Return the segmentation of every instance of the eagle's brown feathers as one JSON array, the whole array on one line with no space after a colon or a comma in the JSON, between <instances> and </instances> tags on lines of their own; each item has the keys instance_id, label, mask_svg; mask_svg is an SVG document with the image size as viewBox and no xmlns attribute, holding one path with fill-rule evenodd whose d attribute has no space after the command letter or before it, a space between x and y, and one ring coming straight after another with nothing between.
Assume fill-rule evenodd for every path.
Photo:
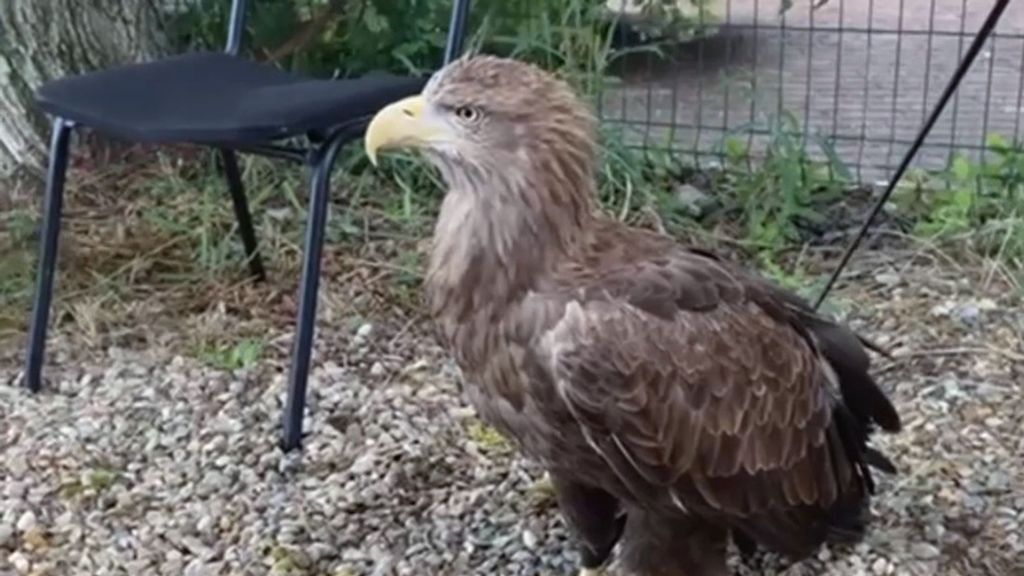
<instances>
[{"instance_id":1,"label":"eagle's brown feathers","mask_svg":"<svg viewBox=\"0 0 1024 576\"><path fill-rule=\"evenodd\" d=\"M559 396L589 441L615 472L631 500L714 518L771 543L772 547L799 557L808 552L830 528L830 514L862 498L872 484L864 453L865 425L879 420L890 430L899 429L898 417L859 364L831 362L827 355L859 357L864 352L852 334L820 318L791 298L780 298L776 287L705 253L689 250L645 233L616 227L604 233L617 236L614 245L633 247L626 258L608 258L592 252L585 266L574 264L551 275L552 292L567 299L564 314L533 348L545 360ZM843 383L856 396L868 395L873 401L853 419L842 396ZM788 531L796 513L804 533Z\"/></svg>"},{"instance_id":2,"label":"eagle's brown feathers","mask_svg":"<svg viewBox=\"0 0 1024 576\"><path fill-rule=\"evenodd\" d=\"M371 126L367 142L417 142L449 185L436 228L426 290L440 338L462 367L469 398L481 415L550 471L565 515L580 538L584 566L601 565L621 535L620 560L630 575L725 574L724 543L728 533L796 557L807 555L829 536L850 541L863 533L872 481L869 465L891 470L891 463L867 445L875 426L898 431L899 416L869 374L869 360L861 340L846 328L816 314L803 300L764 279L707 252L678 245L669 238L600 217L594 206L595 151L593 118L563 82L530 65L492 57L462 59L438 73L419 98L381 113Z\"/></svg>"}]
</instances>

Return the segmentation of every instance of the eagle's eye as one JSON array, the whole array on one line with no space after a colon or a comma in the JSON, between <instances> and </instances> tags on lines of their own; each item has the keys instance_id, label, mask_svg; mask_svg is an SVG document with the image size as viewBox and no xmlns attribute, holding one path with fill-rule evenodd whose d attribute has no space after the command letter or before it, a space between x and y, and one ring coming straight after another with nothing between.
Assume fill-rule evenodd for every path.
<instances>
[{"instance_id":1,"label":"eagle's eye","mask_svg":"<svg viewBox=\"0 0 1024 576\"><path fill-rule=\"evenodd\" d=\"M458 119L464 123L473 123L478 119L480 115L477 109L469 106L460 106L455 109L455 114Z\"/></svg>"}]
</instances>

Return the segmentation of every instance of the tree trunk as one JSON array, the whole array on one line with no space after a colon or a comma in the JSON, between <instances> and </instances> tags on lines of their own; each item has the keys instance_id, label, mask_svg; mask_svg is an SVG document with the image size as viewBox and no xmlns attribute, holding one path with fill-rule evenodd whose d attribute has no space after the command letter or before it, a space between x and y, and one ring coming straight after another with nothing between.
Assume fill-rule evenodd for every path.
<instances>
[{"instance_id":1,"label":"tree trunk","mask_svg":"<svg viewBox=\"0 0 1024 576\"><path fill-rule=\"evenodd\" d=\"M0 181L19 173L39 176L45 165L50 120L35 106L32 92L41 84L64 76L130 62L145 61L164 52L165 38L160 26L157 0L0 0ZM0 186L0 200L8 193Z\"/></svg>"}]
</instances>

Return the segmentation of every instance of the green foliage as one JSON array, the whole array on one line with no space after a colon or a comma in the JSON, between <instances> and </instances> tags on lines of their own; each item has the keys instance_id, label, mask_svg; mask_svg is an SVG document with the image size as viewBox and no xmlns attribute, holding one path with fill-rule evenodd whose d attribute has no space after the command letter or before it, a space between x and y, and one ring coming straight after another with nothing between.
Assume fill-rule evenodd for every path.
<instances>
[{"instance_id":1,"label":"green foliage","mask_svg":"<svg viewBox=\"0 0 1024 576\"><path fill-rule=\"evenodd\" d=\"M58 491L59 496L66 500L79 500L89 498L93 498L111 488L122 476L120 472L108 467L98 467L83 471L80 476L62 483Z\"/></svg>"},{"instance_id":2,"label":"green foliage","mask_svg":"<svg viewBox=\"0 0 1024 576\"><path fill-rule=\"evenodd\" d=\"M446 2L435 0L361 0L345 3L336 14L336 0L259 0L250 4L243 47L248 52L263 56L295 37L311 19L322 14L329 14L322 27L298 49L278 63L286 68L320 74L345 76L375 70L407 71L421 68L432 62L439 62L443 49L449 9ZM172 22L171 31L178 46L217 49L224 45L228 23L229 2L225 0L197 0Z\"/></svg>"},{"instance_id":3,"label":"green foliage","mask_svg":"<svg viewBox=\"0 0 1024 576\"><path fill-rule=\"evenodd\" d=\"M483 453L496 456L501 455L507 455L511 453L512 447L506 438L500 434L497 430L478 420L474 419L467 424L467 435L477 446Z\"/></svg>"},{"instance_id":4,"label":"green foliage","mask_svg":"<svg viewBox=\"0 0 1024 576\"><path fill-rule=\"evenodd\" d=\"M598 194L601 204L609 214L622 220L642 219L645 212L656 215L660 226L669 234L681 236L693 230L697 225L693 208L682 201L676 191L692 170L682 164L678 155L672 153L668 145L643 148L627 144L627 138L621 128L605 125L602 129L602 155L598 177Z\"/></svg>"},{"instance_id":5,"label":"green foliage","mask_svg":"<svg viewBox=\"0 0 1024 576\"><path fill-rule=\"evenodd\" d=\"M563 76L578 90L595 101L613 78L608 75L609 66L619 58L638 52L658 53L653 43L623 49L613 48L615 21L607 11L605 0L475 0L469 29L475 33L468 43L470 48L532 61ZM432 69L441 61L452 0L359 0L347 3L315 39L281 65L319 73L357 74L374 69L400 71ZM412 232L430 222L442 187L431 170L424 170L418 160L392 156L368 175L361 150L349 150L342 167L352 180L352 205L364 206L369 203ZM624 201L627 214L648 200L670 205L668 166L673 163L667 155L625 148L616 134L604 139L612 148L601 174L601 186L608 201ZM261 50L281 45L305 22L327 9L330 0L260 0L252 4L246 45ZM223 44L228 17L225 0L199 0L176 21L177 40L184 45L217 48ZM697 20L708 20L707 7L711 0L689 0L694 9L680 11L675 0L653 0L644 4L643 18L657 22L663 31L694 31ZM361 225L351 213L343 212L331 221L330 240L361 234ZM217 245L204 241L199 252L205 262L221 262L238 244L227 242ZM197 236L209 227L193 221L181 225ZM684 219L673 216L670 220L681 225Z\"/></svg>"},{"instance_id":6,"label":"green foliage","mask_svg":"<svg viewBox=\"0 0 1024 576\"><path fill-rule=\"evenodd\" d=\"M743 235L747 242L768 255L801 240L801 226L823 222L822 207L837 200L852 181L850 173L829 142L822 138L803 135L793 114L785 112L770 119L767 124L768 141L763 160L755 164L746 142L736 137L727 137L723 144L726 173L726 185L733 191L734 203L727 210L728 216L743 223ZM826 161L816 161L808 146L815 145Z\"/></svg>"},{"instance_id":7,"label":"green foliage","mask_svg":"<svg viewBox=\"0 0 1024 576\"><path fill-rule=\"evenodd\" d=\"M27 306L35 277L35 244L36 240L35 223L32 212L26 209L8 211L0 215L0 343L10 335L21 334L25 317L23 309Z\"/></svg>"},{"instance_id":8,"label":"green foliage","mask_svg":"<svg viewBox=\"0 0 1024 576\"><path fill-rule=\"evenodd\" d=\"M914 220L914 234L941 241L962 240L969 242L972 248L987 256L997 257L1020 266L1024 257L1024 147L1020 142L1009 143L1004 137L994 133L987 138L987 153L982 161L973 162L962 154L955 155L947 169L930 173L920 171L908 178L908 184L901 186L893 196L893 202L899 211Z\"/></svg>"},{"instance_id":9,"label":"green foliage","mask_svg":"<svg viewBox=\"0 0 1024 576\"><path fill-rule=\"evenodd\" d=\"M187 169L173 163L170 155L158 154L160 165L154 178L141 182L137 191L146 207L141 214L145 223L154 231L168 238L175 238L179 250L188 262L197 264L198 271L210 278L228 270L244 270L245 255L237 233L237 225L230 202L226 198L224 178L218 167L217 155L210 152L192 160ZM262 218L261 229L256 232L262 238L285 237L297 242L301 233L300 222L292 218L284 222L274 216L280 213L291 214L305 209L305 201L295 194L301 189L301 173L288 164L276 163L268 160L247 158L240 166L251 209L258 214L268 210L272 217ZM264 245L260 249L273 255L273 246ZM171 275L176 272L167 264L164 269ZM193 275L197 271L190 266L187 275Z\"/></svg>"},{"instance_id":10,"label":"green foliage","mask_svg":"<svg viewBox=\"0 0 1024 576\"><path fill-rule=\"evenodd\" d=\"M442 59L450 16L451 0L357 0L341 3L336 0L261 0L251 3L244 47L261 56L293 39L303 26L320 14L331 14L313 37L281 62L284 67L320 74L357 75L368 71L421 72L436 69ZM592 70L601 63L587 60L597 53L590 49L597 38L601 43L610 38L614 19L606 13L604 0L475 0L470 15L468 45L492 53L505 54L545 64L552 69ZM229 4L228 0L198 0L188 5L170 24L170 33L179 47L218 49L225 44ZM693 35L698 27L696 20L710 20L705 7L711 0L689 0L697 9L698 16L675 8L675 2L655 0L648 2L649 20L656 22L662 36Z\"/></svg>"},{"instance_id":11,"label":"green foliage","mask_svg":"<svg viewBox=\"0 0 1024 576\"><path fill-rule=\"evenodd\" d=\"M232 344L200 343L194 351L197 358L210 366L224 370L233 370L246 368L255 364L261 357L265 344L261 339L247 338Z\"/></svg>"}]
</instances>

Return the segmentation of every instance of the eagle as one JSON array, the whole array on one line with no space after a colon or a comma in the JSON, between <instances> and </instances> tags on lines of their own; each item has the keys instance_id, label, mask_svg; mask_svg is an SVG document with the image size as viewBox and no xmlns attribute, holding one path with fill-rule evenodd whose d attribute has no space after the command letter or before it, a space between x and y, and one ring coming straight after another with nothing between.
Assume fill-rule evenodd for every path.
<instances>
[{"instance_id":1,"label":"eagle","mask_svg":"<svg viewBox=\"0 0 1024 576\"><path fill-rule=\"evenodd\" d=\"M893 463L868 442L877 429L895 433L901 426L898 412L870 374L869 350L881 351L846 327L818 313L799 296L712 252L602 215L596 196L599 150L597 117L566 81L532 64L490 54L460 57L434 73L420 93L386 105L368 122L364 149L375 166L381 150L417 150L439 172L446 189L435 224L424 282L424 300L440 343L461 369L465 396L481 418L547 471L558 507L578 547L582 574L598 574L613 565L629 576L717 576L727 574L727 549L730 538L745 552L764 548L795 559L807 557L825 542L856 542L870 523L869 500L874 491L872 468L895 473Z\"/></svg>"}]
</instances>

